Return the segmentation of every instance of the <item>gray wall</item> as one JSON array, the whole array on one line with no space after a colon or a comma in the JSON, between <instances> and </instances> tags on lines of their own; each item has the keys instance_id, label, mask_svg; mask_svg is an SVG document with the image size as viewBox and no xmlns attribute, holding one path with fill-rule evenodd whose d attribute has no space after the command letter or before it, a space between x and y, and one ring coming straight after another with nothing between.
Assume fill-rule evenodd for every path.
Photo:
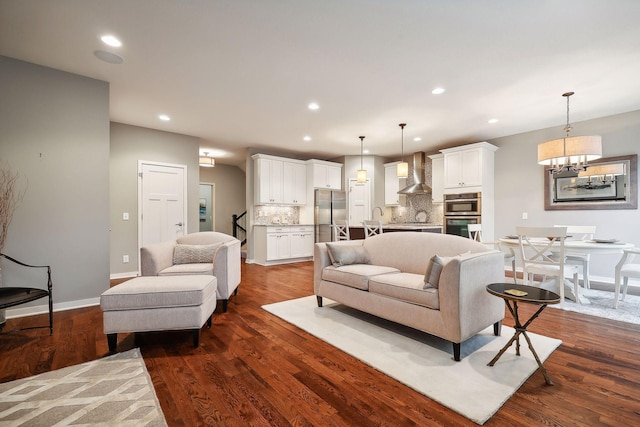
<instances>
[{"instance_id":1,"label":"gray wall","mask_svg":"<svg viewBox=\"0 0 640 427\"><path fill-rule=\"evenodd\" d=\"M246 210L246 179L245 174L239 167L228 165L216 164L215 168L200 168L200 182L205 183L215 183L215 200L214 204L215 210L215 221L214 230L231 235L232 233L232 215L235 214L239 215Z\"/></svg>"},{"instance_id":2,"label":"gray wall","mask_svg":"<svg viewBox=\"0 0 640 427\"><path fill-rule=\"evenodd\" d=\"M544 226L558 224L585 225L597 225L596 237L620 239L640 246L640 229L637 225L640 218L639 210L592 210L544 211L544 176L543 167L537 164L537 143L563 136L563 126L559 126L491 140L489 142L500 147L495 156L495 236L498 237L514 233L516 226ZM627 113L581 122L573 123L572 135L602 135L603 157L636 154L640 154L640 111ZM592 276L605 278L611 281L614 275L614 268L621 255L592 255L590 271ZM522 220L522 212L528 212L528 220Z\"/></svg>"},{"instance_id":3,"label":"gray wall","mask_svg":"<svg viewBox=\"0 0 640 427\"><path fill-rule=\"evenodd\" d=\"M109 87L108 83L0 56L0 164L4 167L9 166L20 175L21 183L28 183L25 197L18 206L9 230L4 252L27 263L52 265L54 287L54 301L59 308L67 302L97 298L109 285ZM41 300L36 305L47 304Z\"/></svg>"},{"instance_id":4,"label":"gray wall","mask_svg":"<svg viewBox=\"0 0 640 427\"><path fill-rule=\"evenodd\" d=\"M187 201L188 205L187 222L187 233L199 232L199 168L198 164L199 146L199 138L129 125L111 122L110 193L111 242L110 268L112 277L130 274L138 270L138 160L184 165L187 165ZM127 253L131 262L124 264L121 257ZM123 212L128 212L131 217L127 222L122 219Z\"/></svg>"}]
</instances>

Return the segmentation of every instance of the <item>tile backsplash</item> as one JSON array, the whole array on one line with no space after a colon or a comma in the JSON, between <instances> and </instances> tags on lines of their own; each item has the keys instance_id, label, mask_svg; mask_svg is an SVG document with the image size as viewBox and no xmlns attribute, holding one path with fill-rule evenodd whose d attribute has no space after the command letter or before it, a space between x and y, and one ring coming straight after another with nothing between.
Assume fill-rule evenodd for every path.
<instances>
[{"instance_id":1,"label":"tile backsplash","mask_svg":"<svg viewBox=\"0 0 640 427\"><path fill-rule=\"evenodd\" d=\"M259 225L282 224L299 224L299 208L295 206L262 206L257 206L254 210L254 223Z\"/></svg>"},{"instance_id":2,"label":"tile backsplash","mask_svg":"<svg viewBox=\"0 0 640 427\"><path fill-rule=\"evenodd\" d=\"M439 224L443 223L443 203L433 203L431 194L416 194L414 195L406 196L405 206L391 208L391 212L392 216L391 221L396 223L407 222L425 222ZM423 166L425 174L423 178L425 183L431 185L432 181L432 164L431 159L427 158ZM411 164L409 166L409 175L407 179L407 185L413 184L413 168ZM426 221L422 217L421 212L426 213Z\"/></svg>"}]
</instances>

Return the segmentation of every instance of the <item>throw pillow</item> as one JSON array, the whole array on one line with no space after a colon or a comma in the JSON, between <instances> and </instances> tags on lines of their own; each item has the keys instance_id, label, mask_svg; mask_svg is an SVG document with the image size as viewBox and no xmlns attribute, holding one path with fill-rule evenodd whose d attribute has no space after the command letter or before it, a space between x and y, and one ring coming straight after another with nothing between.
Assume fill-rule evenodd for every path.
<instances>
[{"instance_id":1,"label":"throw pillow","mask_svg":"<svg viewBox=\"0 0 640 427\"><path fill-rule=\"evenodd\" d=\"M217 252L223 243L213 243L215 244L203 245L197 245L177 244L175 247L173 257L173 264L205 263L212 263L214 260Z\"/></svg>"},{"instance_id":2,"label":"throw pillow","mask_svg":"<svg viewBox=\"0 0 640 427\"><path fill-rule=\"evenodd\" d=\"M364 247L360 246L332 244L328 243L326 245L328 249L330 259L334 266L336 267L353 264L369 264L370 259Z\"/></svg>"},{"instance_id":3,"label":"throw pillow","mask_svg":"<svg viewBox=\"0 0 640 427\"><path fill-rule=\"evenodd\" d=\"M435 254L430 260L424 279L424 284L423 288L433 287L437 289L439 285L439 281L442 270L445 264L449 262L453 257L441 257Z\"/></svg>"}]
</instances>

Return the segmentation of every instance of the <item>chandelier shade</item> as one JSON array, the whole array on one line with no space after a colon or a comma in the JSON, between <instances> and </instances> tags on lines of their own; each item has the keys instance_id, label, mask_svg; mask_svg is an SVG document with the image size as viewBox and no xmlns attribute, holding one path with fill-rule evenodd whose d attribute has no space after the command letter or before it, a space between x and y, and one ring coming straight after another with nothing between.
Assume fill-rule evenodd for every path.
<instances>
[{"instance_id":1,"label":"chandelier shade","mask_svg":"<svg viewBox=\"0 0 640 427\"><path fill-rule=\"evenodd\" d=\"M587 170L580 171L578 175L580 177L605 176L616 176L625 174L624 165L623 163L614 163L610 164L604 164L600 165L598 164L589 166Z\"/></svg>"}]
</instances>

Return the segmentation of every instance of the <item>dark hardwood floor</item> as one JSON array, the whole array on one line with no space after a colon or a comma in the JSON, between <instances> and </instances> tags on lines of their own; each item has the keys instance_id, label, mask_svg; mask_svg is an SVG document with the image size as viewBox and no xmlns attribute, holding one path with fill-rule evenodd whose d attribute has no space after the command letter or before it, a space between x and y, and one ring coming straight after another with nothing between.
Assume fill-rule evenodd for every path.
<instances>
[{"instance_id":1,"label":"dark hardwood floor","mask_svg":"<svg viewBox=\"0 0 640 427\"><path fill-rule=\"evenodd\" d=\"M356 426L385 425L389 426L476 425L463 417L261 309L261 305L313 294L312 262L281 266L265 267L243 264L239 294L230 300L228 313L215 312L212 329L203 329L200 348L193 348L190 332L168 332L141 334L140 347L169 426L215 425L220 426L321 426ZM485 425L490 426L555 426L640 425L640 326L547 308L530 327L530 331L562 339L564 343L544 363L555 385L546 387L542 374L537 370ZM107 356L107 340L102 331L102 314L99 306L55 313L54 336L42 329L0 336L0 383ZM8 328L47 323L45 315L8 320ZM118 352L135 347L133 334L119 336ZM532 307L523 303L520 310L529 316ZM508 315L504 324L513 325Z\"/></svg>"}]
</instances>

